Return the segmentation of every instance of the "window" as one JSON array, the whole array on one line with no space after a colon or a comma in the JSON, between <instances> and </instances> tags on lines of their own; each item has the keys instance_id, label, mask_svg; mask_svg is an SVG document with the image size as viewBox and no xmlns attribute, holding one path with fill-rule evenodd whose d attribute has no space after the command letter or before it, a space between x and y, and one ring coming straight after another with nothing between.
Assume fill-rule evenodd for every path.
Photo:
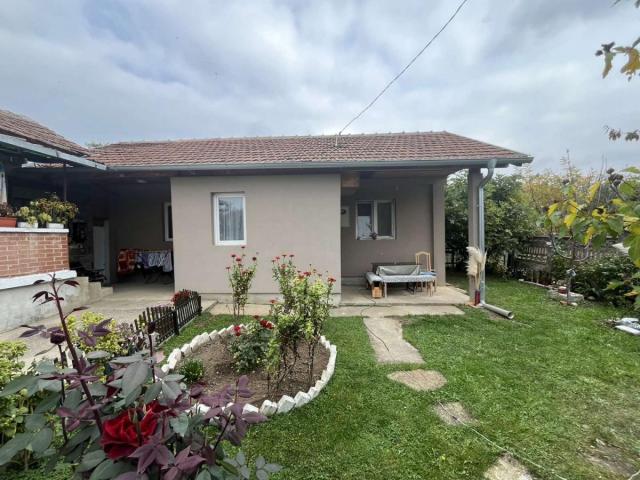
<instances>
[{"instance_id":1,"label":"window","mask_svg":"<svg viewBox=\"0 0 640 480\"><path fill-rule=\"evenodd\" d=\"M215 194L213 198L214 222L214 237L216 245L246 245L246 239L245 195L237 193L229 194Z\"/></svg>"},{"instance_id":2,"label":"window","mask_svg":"<svg viewBox=\"0 0 640 480\"><path fill-rule=\"evenodd\" d=\"M171 202L164 202L164 240L168 242L169 241L173 241L173 235L172 212L172 207Z\"/></svg>"},{"instance_id":3,"label":"window","mask_svg":"<svg viewBox=\"0 0 640 480\"><path fill-rule=\"evenodd\" d=\"M395 208L394 201L384 200L386 201L363 201L357 202L356 211L356 238L361 240L376 239L395 239Z\"/></svg>"}]
</instances>

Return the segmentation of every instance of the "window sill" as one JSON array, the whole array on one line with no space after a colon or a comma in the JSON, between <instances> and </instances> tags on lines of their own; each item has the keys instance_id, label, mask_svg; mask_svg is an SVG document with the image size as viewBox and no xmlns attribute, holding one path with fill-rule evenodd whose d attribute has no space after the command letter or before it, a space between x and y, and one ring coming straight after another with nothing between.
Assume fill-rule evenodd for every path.
<instances>
[{"instance_id":1,"label":"window sill","mask_svg":"<svg viewBox=\"0 0 640 480\"><path fill-rule=\"evenodd\" d=\"M377 237L376 239L370 238L357 238L357 240L365 241L369 241L388 240L394 240L397 238L393 237Z\"/></svg>"}]
</instances>

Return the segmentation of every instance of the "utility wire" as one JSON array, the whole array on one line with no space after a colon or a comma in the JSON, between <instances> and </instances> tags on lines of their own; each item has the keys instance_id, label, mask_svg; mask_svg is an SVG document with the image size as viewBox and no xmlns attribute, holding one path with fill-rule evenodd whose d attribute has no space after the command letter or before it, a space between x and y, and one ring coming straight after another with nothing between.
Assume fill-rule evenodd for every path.
<instances>
[{"instance_id":1,"label":"utility wire","mask_svg":"<svg viewBox=\"0 0 640 480\"><path fill-rule=\"evenodd\" d=\"M462 0L462 1L447 21L440 29L428 42L411 60L376 96L370 103L344 126L336 135L336 145L339 136L353 123L358 119L370 108L374 105L377 101L411 66L427 49L449 25L468 1L469 0Z\"/></svg>"}]
</instances>

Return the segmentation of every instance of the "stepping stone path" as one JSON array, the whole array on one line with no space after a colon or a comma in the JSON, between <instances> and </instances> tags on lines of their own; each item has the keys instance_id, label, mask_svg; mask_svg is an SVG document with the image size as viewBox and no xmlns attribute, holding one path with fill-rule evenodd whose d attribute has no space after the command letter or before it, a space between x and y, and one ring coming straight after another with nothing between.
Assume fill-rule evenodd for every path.
<instances>
[{"instance_id":1,"label":"stepping stone path","mask_svg":"<svg viewBox=\"0 0 640 480\"><path fill-rule=\"evenodd\" d=\"M419 369L418 370L406 371L402 371L390 373L387 377L391 380L401 383L414 390L419 391L431 391L436 390L444 386L447 382L446 378L439 372L435 371L430 371Z\"/></svg>"},{"instance_id":2,"label":"stepping stone path","mask_svg":"<svg viewBox=\"0 0 640 480\"><path fill-rule=\"evenodd\" d=\"M504 454L484 473L484 478L488 480L534 480L534 478L521 463L516 460L509 454Z\"/></svg>"},{"instance_id":3,"label":"stepping stone path","mask_svg":"<svg viewBox=\"0 0 640 480\"><path fill-rule=\"evenodd\" d=\"M382 310L374 308L364 312L368 316L363 318L378 363L402 363L425 364L418 350L402 338L402 322L397 318L385 318ZM403 384L417 391L433 391L443 387L447 382L446 378L439 372L431 370L415 369L417 370L393 372L387 375L389 379ZM503 454L484 474L484 479L489 480L534 480L534 478L522 464L508 454ZM473 424L475 421L458 401L434 406L434 410L444 423L451 425ZM357 313L349 311L343 311L344 316Z\"/></svg>"},{"instance_id":4,"label":"stepping stone path","mask_svg":"<svg viewBox=\"0 0 640 480\"><path fill-rule=\"evenodd\" d=\"M396 318L387 318L377 317L375 318L365 317L364 320L374 352L379 363L408 363L423 364L424 362L418 350L402 338L402 326L400 320Z\"/></svg>"},{"instance_id":5,"label":"stepping stone path","mask_svg":"<svg viewBox=\"0 0 640 480\"><path fill-rule=\"evenodd\" d=\"M443 422L449 425L454 425L454 426L466 424L473 424L477 422L465 409L463 405L459 402L450 402L452 403L439 404L434 407L435 412Z\"/></svg>"}]
</instances>

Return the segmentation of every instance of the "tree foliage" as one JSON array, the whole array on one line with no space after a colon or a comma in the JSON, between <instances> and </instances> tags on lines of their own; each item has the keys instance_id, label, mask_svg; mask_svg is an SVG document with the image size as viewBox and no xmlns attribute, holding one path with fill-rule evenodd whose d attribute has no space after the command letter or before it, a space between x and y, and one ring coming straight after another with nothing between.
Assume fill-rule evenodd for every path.
<instances>
[{"instance_id":1,"label":"tree foliage","mask_svg":"<svg viewBox=\"0 0 640 480\"><path fill-rule=\"evenodd\" d=\"M620 69L620 73L627 76L629 82L640 70L640 51L638 48L640 45L640 36L628 45L616 45L616 42L602 43L601 48L596 51L596 56L602 56L604 61L604 66L602 74L604 79L611 72L614 62L617 57L626 57L625 61ZM627 141L640 141L640 129L636 129L625 132L621 130L607 126L605 127L611 140L617 140L623 137ZM640 0L632 0L636 8L640 8ZM615 4L621 3L621 0L616 0Z\"/></svg>"},{"instance_id":2,"label":"tree foliage","mask_svg":"<svg viewBox=\"0 0 640 480\"><path fill-rule=\"evenodd\" d=\"M489 267L495 270L500 268L502 255L506 252L513 252L527 239L535 233L537 214L534 207L527 199L523 189L523 176L517 175L497 175L485 188L485 242L488 254L488 261ZM457 257L464 258L468 244L468 184L467 175L459 174L454 176L449 180L446 193L446 239L447 249L455 253Z\"/></svg>"},{"instance_id":3,"label":"tree foliage","mask_svg":"<svg viewBox=\"0 0 640 480\"><path fill-rule=\"evenodd\" d=\"M557 239L563 238L567 240L563 256L569 260L570 269L574 269L578 259L576 255L577 247L600 248L609 237L621 241L635 265L640 269L640 169L633 167L619 173L612 169L607 170L608 178L593 182L586 196L581 197L573 184L567 180L562 192L562 198L548 207L545 223L555 247ZM635 298L635 306L640 309L640 272L636 272L632 275L633 287L625 296Z\"/></svg>"}]
</instances>

